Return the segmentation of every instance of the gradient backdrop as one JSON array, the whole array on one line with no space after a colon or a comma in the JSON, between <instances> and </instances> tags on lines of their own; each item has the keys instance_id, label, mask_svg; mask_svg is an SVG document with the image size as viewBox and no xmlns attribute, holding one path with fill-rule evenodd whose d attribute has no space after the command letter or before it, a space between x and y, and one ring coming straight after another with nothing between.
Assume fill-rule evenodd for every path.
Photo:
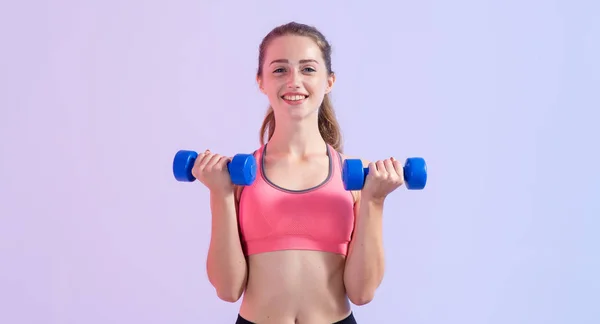
<instances>
[{"instance_id":1,"label":"gradient backdrop","mask_svg":"<svg viewBox=\"0 0 600 324\"><path fill-rule=\"evenodd\" d=\"M389 157L424 156L429 164L429 183L425 191L398 190L388 198L385 216L386 277L372 304L353 308L360 323L463 324L589 324L600 323L600 201L599 150L600 66L600 4L590 1L311 1L5 1L0 6L1 59L0 64L0 254L0 324L95 324L234 323L239 304L221 302L207 280L205 268L210 222L207 190L200 184L176 183L171 172L172 157L178 149L210 150L228 155L253 151L258 145L258 130L268 103L256 87L257 49L262 37L274 26L294 20L318 26L334 45L333 67L339 77L332 96L345 134L346 153L374 160Z\"/></svg>"}]
</instances>

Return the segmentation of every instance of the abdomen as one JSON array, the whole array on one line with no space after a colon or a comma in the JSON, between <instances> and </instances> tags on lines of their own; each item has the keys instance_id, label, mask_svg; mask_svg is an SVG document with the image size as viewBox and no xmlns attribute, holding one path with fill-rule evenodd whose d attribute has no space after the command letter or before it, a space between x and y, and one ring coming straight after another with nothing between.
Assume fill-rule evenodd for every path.
<instances>
[{"instance_id":1,"label":"abdomen","mask_svg":"<svg viewBox=\"0 0 600 324\"><path fill-rule=\"evenodd\" d=\"M243 317L250 321L265 323L277 323L284 324L289 323L336 322L346 317L350 311L350 306L345 293L343 278L345 259L343 255L313 251L293 250L288 250L259 254L250 256L248 261L249 273L247 288L244 295L240 312Z\"/></svg>"}]
</instances>

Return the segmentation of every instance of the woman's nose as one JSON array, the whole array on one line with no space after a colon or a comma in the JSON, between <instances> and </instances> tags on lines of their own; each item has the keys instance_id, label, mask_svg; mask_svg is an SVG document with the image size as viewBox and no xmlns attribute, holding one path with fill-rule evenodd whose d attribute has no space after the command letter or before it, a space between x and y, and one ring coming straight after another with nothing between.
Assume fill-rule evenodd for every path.
<instances>
[{"instance_id":1,"label":"woman's nose","mask_svg":"<svg viewBox=\"0 0 600 324\"><path fill-rule=\"evenodd\" d=\"M287 81L287 86L290 88L297 88L300 86L301 80L301 75L296 71L291 71L293 72L289 73Z\"/></svg>"}]
</instances>

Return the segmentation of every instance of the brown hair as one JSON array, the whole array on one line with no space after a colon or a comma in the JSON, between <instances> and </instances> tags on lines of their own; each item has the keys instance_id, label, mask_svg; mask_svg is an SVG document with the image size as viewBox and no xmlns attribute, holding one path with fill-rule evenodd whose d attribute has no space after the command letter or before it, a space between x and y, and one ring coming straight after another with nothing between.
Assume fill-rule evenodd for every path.
<instances>
[{"instance_id":1,"label":"brown hair","mask_svg":"<svg viewBox=\"0 0 600 324\"><path fill-rule=\"evenodd\" d=\"M290 35L306 36L312 38L321 50L327 71L330 75L334 73L331 67L331 46L321 32L314 27L294 22L291 22L275 28L265 36L260 45L259 50L258 67L257 76L260 77L263 71L262 67L264 62L267 47L273 39L281 36ZM325 94L324 98L319 110L318 121L318 127L321 135L326 142L340 153L343 149L341 132L329 94ZM268 141L273 135L276 124L273 108L270 105L269 107L259 133L261 146L265 143L264 138L268 132Z\"/></svg>"}]
</instances>

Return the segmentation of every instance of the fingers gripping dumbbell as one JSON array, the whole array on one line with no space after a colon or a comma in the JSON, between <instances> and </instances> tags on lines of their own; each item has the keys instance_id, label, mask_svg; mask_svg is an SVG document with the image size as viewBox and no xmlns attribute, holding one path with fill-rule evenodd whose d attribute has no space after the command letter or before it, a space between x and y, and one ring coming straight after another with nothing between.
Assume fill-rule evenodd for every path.
<instances>
[{"instance_id":1,"label":"fingers gripping dumbbell","mask_svg":"<svg viewBox=\"0 0 600 324\"><path fill-rule=\"evenodd\" d=\"M420 190L425 187L427 180L427 168L424 158L414 157L406 160L403 170L404 181L408 190ZM346 190L361 190L369 172L369 168L363 168L363 162L359 159L345 159L343 166L343 181Z\"/></svg>"},{"instance_id":2,"label":"fingers gripping dumbbell","mask_svg":"<svg viewBox=\"0 0 600 324\"><path fill-rule=\"evenodd\" d=\"M233 158L227 165L232 184L244 186L251 185L254 181L256 177L256 168L257 166L255 158L252 154L236 154ZM180 150L175 155L173 162L173 173L176 180L183 182L192 182L196 180L192 173L195 161L198 155L197 152L185 150Z\"/></svg>"}]
</instances>

